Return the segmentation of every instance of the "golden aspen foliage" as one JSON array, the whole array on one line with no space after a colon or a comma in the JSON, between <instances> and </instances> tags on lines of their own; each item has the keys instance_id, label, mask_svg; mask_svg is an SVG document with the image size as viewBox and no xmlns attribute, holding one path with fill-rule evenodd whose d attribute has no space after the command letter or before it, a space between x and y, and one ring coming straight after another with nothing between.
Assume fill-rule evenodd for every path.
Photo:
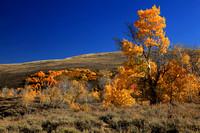
<instances>
[{"instance_id":1,"label":"golden aspen foliage","mask_svg":"<svg viewBox=\"0 0 200 133\"><path fill-rule=\"evenodd\" d=\"M101 99L101 92L100 92L93 90L92 91L90 94L93 99L93 101L100 101Z\"/></svg>"},{"instance_id":2,"label":"golden aspen foliage","mask_svg":"<svg viewBox=\"0 0 200 133\"><path fill-rule=\"evenodd\" d=\"M41 71L32 75L28 78L26 80L26 84L28 84L31 89L39 91L48 87L52 87L57 84L58 84L58 80L63 77L66 76L73 80L89 82L88 81L96 80L98 78L98 74L88 69L77 69L70 71L66 70L56 71L49 71L46 73L45 73Z\"/></svg>"},{"instance_id":3,"label":"golden aspen foliage","mask_svg":"<svg viewBox=\"0 0 200 133\"><path fill-rule=\"evenodd\" d=\"M88 93L86 89L85 90L83 84L82 84L79 82L74 80L73 79L72 84L67 92L66 97L66 99L65 100L70 104L74 102L78 102L79 101L84 97L85 97L87 93Z\"/></svg>"},{"instance_id":4,"label":"golden aspen foliage","mask_svg":"<svg viewBox=\"0 0 200 133\"><path fill-rule=\"evenodd\" d=\"M188 54L184 54L182 58L181 62L189 67L190 65L190 61L189 63L190 59L190 56Z\"/></svg>"},{"instance_id":5,"label":"golden aspen foliage","mask_svg":"<svg viewBox=\"0 0 200 133\"><path fill-rule=\"evenodd\" d=\"M167 70L168 69L162 77L160 77L160 79L158 83L159 84L158 87L160 89L157 89L158 98L160 102L194 102L198 103L200 90L199 87L199 82L197 81L197 77L194 75L186 72L188 71L180 65L178 64L176 60L172 60L169 64L166 65Z\"/></svg>"},{"instance_id":6,"label":"golden aspen foliage","mask_svg":"<svg viewBox=\"0 0 200 133\"><path fill-rule=\"evenodd\" d=\"M72 102L70 105L69 109L75 112L77 112L81 110L80 107L80 105L76 103Z\"/></svg>"},{"instance_id":7,"label":"golden aspen foliage","mask_svg":"<svg viewBox=\"0 0 200 133\"><path fill-rule=\"evenodd\" d=\"M161 73L160 72L162 68L162 63L159 61L154 62L151 60L152 56L152 51L156 50L158 54L157 56L158 60L162 58L163 58L163 56L167 51L167 49L170 43L168 37L165 37L165 33L163 29L166 27L165 20L165 18L160 16L160 7L157 8L155 5L150 9L142 10L138 11L139 20L135 21L134 25L136 29L135 33L131 33L133 42L124 39L121 44L121 49L129 60L125 65L126 70L125 68L126 73L132 73L131 76L132 80L136 80L141 82L138 84L143 84L142 86L140 85L140 91L136 92L141 95L136 96L141 98L141 97L145 98L145 97L149 99L151 104L153 104L157 103L156 99L157 99L156 89L159 78ZM130 70L127 66L132 63L133 64L132 62L138 62L138 60L141 60L145 61L141 64L143 65L136 64L138 65L135 64L135 67L143 67L142 70L140 69L135 68L131 67ZM129 31L134 31L134 29L130 29L130 27L127 27L131 30ZM122 79L125 79L131 77L127 75L127 77Z\"/></svg>"},{"instance_id":8,"label":"golden aspen foliage","mask_svg":"<svg viewBox=\"0 0 200 133\"><path fill-rule=\"evenodd\" d=\"M183 101L188 102L192 102L199 103L200 99L200 82L198 80L200 79L198 78L192 74L187 74L185 77L185 85L184 83L183 88L185 92L186 93L181 94L183 95L182 98L183 96Z\"/></svg>"},{"instance_id":9,"label":"golden aspen foliage","mask_svg":"<svg viewBox=\"0 0 200 133\"><path fill-rule=\"evenodd\" d=\"M148 85L144 84L146 77L147 69L147 65L143 59L135 60L132 59L132 61L126 62L124 63L124 67L120 67L119 69L120 73L119 72L118 78L120 79L118 84L118 88L123 89L123 88L128 90L132 90L134 92L130 95L132 95L137 103L142 103L146 101L147 101L147 86Z\"/></svg>"},{"instance_id":10,"label":"golden aspen foliage","mask_svg":"<svg viewBox=\"0 0 200 133\"><path fill-rule=\"evenodd\" d=\"M22 91L22 104L25 106L27 106L31 104L31 102L33 102L36 95L36 90L31 89L33 88L27 87Z\"/></svg>"},{"instance_id":11,"label":"golden aspen foliage","mask_svg":"<svg viewBox=\"0 0 200 133\"><path fill-rule=\"evenodd\" d=\"M22 90L22 104L23 102L25 106L31 105L29 104L34 101L36 97L39 99L41 104L46 104L54 106L61 106L65 104L68 104L70 108L77 111L78 110L88 110L89 108L87 104L88 97L92 97L92 98L97 100L99 95L95 92L90 92L84 88L86 86L84 86L88 81L97 80L98 76L98 73L96 73L88 69L75 69L70 71L66 70L56 71L49 71L45 73L41 71L32 75L31 76L31 77L26 79L26 81L29 85L25 88L27 89ZM68 77L67 79L64 78Z\"/></svg>"},{"instance_id":12,"label":"golden aspen foliage","mask_svg":"<svg viewBox=\"0 0 200 133\"><path fill-rule=\"evenodd\" d=\"M122 87L126 84L124 84L120 82L120 79L116 78L115 78L113 82L110 84L105 86L105 92L104 96L105 98L103 102L107 105L114 106L130 106L134 104L135 103L135 99L130 95L134 92L133 89L131 89L129 90Z\"/></svg>"},{"instance_id":13,"label":"golden aspen foliage","mask_svg":"<svg viewBox=\"0 0 200 133\"><path fill-rule=\"evenodd\" d=\"M42 90L42 91L39 96L40 100L41 105L42 104L46 104L47 105L51 103L51 101L49 91L51 90L47 89L46 89Z\"/></svg>"},{"instance_id":14,"label":"golden aspen foliage","mask_svg":"<svg viewBox=\"0 0 200 133\"><path fill-rule=\"evenodd\" d=\"M0 97L4 97L3 98L6 96L2 93L1 92Z\"/></svg>"},{"instance_id":15,"label":"golden aspen foliage","mask_svg":"<svg viewBox=\"0 0 200 133\"><path fill-rule=\"evenodd\" d=\"M160 16L160 7L156 8L155 4L152 8L153 9L147 9L144 11L142 10L138 11L139 20L134 23L135 28L138 29L137 34L137 38L144 43L142 44L143 48L146 47L146 48L157 47L161 53L166 53L166 49L169 45L170 43L168 37L165 37L165 33L163 30L166 26L165 22L165 18Z\"/></svg>"},{"instance_id":16,"label":"golden aspen foliage","mask_svg":"<svg viewBox=\"0 0 200 133\"><path fill-rule=\"evenodd\" d=\"M139 46L131 42L129 42L129 41L124 39L122 43L122 47L121 48L124 53L126 57L131 58L132 58L133 55L137 55L138 56L142 55L143 50L144 50L141 44L140 46Z\"/></svg>"},{"instance_id":17,"label":"golden aspen foliage","mask_svg":"<svg viewBox=\"0 0 200 133\"><path fill-rule=\"evenodd\" d=\"M6 88L2 88L2 90L0 92L0 97L8 98L15 97L16 97L18 93L15 89L11 88L11 89L4 87Z\"/></svg>"},{"instance_id":18,"label":"golden aspen foliage","mask_svg":"<svg viewBox=\"0 0 200 133\"><path fill-rule=\"evenodd\" d=\"M166 71L164 75L161 76L158 82L159 85L158 86L159 89L157 89L158 99L159 102L169 102L180 101L179 96L180 96L180 92L183 91L181 88L183 84L183 79L186 72L186 70L177 64L176 60L173 60L166 65L168 71Z\"/></svg>"},{"instance_id":19,"label":"golden aspen foliage","mask_svg":"<svg viewBox=\"0 0 200 133\"><path fill-rule=\"evenodd\" d=\"M89 95L88 89L87 91L84 87L84 84L75 80L72 81L69 81L71 85L70 86L67 91L63 93L64 98L63 101L68 103L66 104L68 104L70 109L74 111L87 110L90 108L87 105L87 103L88 99L87 99L90 94Z\"/></svg>"},{"instance_id":20,"label":"golden aspen foliage","mask_svg":"<svg viewBox=\"0 0 200 133\"><path fill-rule=\"evenodd\" d=\"M132 95L138 103L140 102L149 100L151 105L152 104L163 102L197 102L199 99L199 83L197 75L192 74L190 56L179 49L177 49L177 53L180 53L180 58L175 59L172 60L167 57L167 49L170 43L168 37L165 37L165 33L163 29L166 27L165 18L160 16L160 7L157 8L155 5L150 9L142 10L138 11L139 20L134 23L136 30L128 26L131 36L132 42L124 39L121 43L121 49L129 60L124 63L124 67L121 67L121 73L119 74L117 82L115 82L116 88L120 88L119 90L125 89L129 90L132 84L137 84ZM154 54L155 58L153 60L152 58ZM109 86L108 86L107 88L113 88Z\"/></svg>"}]
</instances>

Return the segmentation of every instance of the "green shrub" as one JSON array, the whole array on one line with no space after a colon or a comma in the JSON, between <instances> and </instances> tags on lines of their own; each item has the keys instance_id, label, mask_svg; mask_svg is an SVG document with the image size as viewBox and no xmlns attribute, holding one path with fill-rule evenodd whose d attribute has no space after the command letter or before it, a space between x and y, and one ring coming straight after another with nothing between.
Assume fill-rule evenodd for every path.
<instances>
[{"instance_id":1,"label":"green shrub","mask_svg":"<svg viewBox=\"0 0 200 133\"><path fill-rule=\"evenodd\" d=\"M19 131L25 133L31 133L31 126L29 124L25 123L21 124L19 126Z\"/></svg>"},{"instance_id":2,"label":"green shrub","mask_svg":"<svg viewBox=\"0 0 200 133\"><path fill-rule=\"evenodd\" d=\"M43 130L46 130L48 132L53 132L51 131L56 130L57 126L59 125L59 121L51 120L53 121L47 120L43 122L42 121L42 126Z\"/></svg>"},{"instance_id":3,"label":"green shrub","mask_svg":"<svg viewBox=\"0 0 200 133\"><path fill-rule=\"evenodd\" d=\"M18 126L14 125L9 125L6 127L9 132L17 132L18 130Z\"/></svg>"},{"instance_id":4,"label":"green shrub","mask_svg":"<svg viewBox=\"0 0 200 133\"><path fill-rule=\"evenodd\" d=\"M122 131L126 130L124 131L128 131L128 130L132 124L132 121L129 119L113 119L110 123L110 127L118 131L122 130Z\"/></svg>"},{"instance_id":5,"label":"green shrub","mask_svg":"<svg viewBox=\"0 0 200 133\"><path fill-rule=\"evenodd\" d=\"M75 120L74 124L78 130L79 129L81 131L91 130L93 127L101 128L101 127L103 124L103 122L90 115L80 115L76 117L76 122Z\"/></svg>"},{"instance_id":6,"label":"green shrub","mask_svg":"<svg viewBox=\"0 0 200 133\"><path fill-rule=\"evenodd\" d=\"M31 126L31 132L34 133L38 133L42 132L43 128L39 125L34 125L36 124L32 125Z\"/></svg>"},{"instance_id":7,"label":"green shrub","mask_svg":"<svg viewBox=\"0 0 200 133\"><path fill-rule=\"evenodd\" d=\"M79 133L81 132L76 129L72 127L58 127L58 129L56 129L56 133Z\"/></svg>"},{"instance_id":8,"label":"green shrub","mask_svg":"<svg viewBox=\"0 0 200 133\"><path fill-rule=\"evenodd\" d=\"M116 115L112 114L108 113L109 114L104 114L99 117L100 120L103 120L103 122L108 123L110 123L115 116Z\"/></svg>"},{"instance_id":9,"label":"green shrub","mask_svg":"<svg viewBox=\"0 0 200 133\"><path fill-rule=\"evenodd\" d=\"M0 126L0 132L3 133L7 133L7 130L5 126Z\"/></svg>"}]
</instances>

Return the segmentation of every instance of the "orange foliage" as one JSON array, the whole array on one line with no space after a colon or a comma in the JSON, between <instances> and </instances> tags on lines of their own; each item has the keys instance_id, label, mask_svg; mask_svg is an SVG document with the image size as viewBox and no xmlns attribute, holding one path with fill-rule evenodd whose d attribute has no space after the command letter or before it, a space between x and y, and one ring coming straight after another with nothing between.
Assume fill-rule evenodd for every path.
<instances>
[{"instance_id":1,"label":"orange foliage","mask_svg":"<svg viewBox=\"0 0 200 133\"><path fill-rule=\"evenodd\" d=\"M181 102L197 102L199 101L200 85L198 81L196 76L186 72L188 71L176 62L178 61L173 60L166 66L168 70L162 77L161 76L159 82L160 86L160 90L157 91L158 95L159 93L158 97L160 97L160 101L165 102L172 102L176 101Z\"/></svg>"},{"instance_id":2,"label":"orange foliage","mask_svg":"<svg viewBox=\"0 0 200 133\"><path fill-rule=\"evenodd\" d=\"M58 84L58 80L62 77L66 76L73 80L81 81L85 81L85 82L93 80L96 80L98 76L98 74L88 69L76 69L72 71L65 70L57 71L48 71L45 75L45 73L41 71L32 75L31 76L31 77L26 79L26 83L29 84L29 88L30 86L33 90L37 90L38 91L48 87L51 87L57 84Z\"/></svg>"},{"instance_id":3,"label":"orange foliage","mask_svg":"<svg viewBox=\"0 0 200 133\"><path fill-rule=\"evenodd\" d=\"M37 92L36 91L36 90L31 89L33 88L27 87L23 90L22 95L22 103L26 106L27 106L33 101L35 97Z\"/></svg>"},{"instance_id":4,"label":"orange foliage","mask_svg":"<svg viewBox=\"0 0 200 133\"><path fill-rule=\"evenodd\" d=\"M1 97L3 97L4 99L5 96L2 92L0 96Z\"/></svg>"},{"instance_id":5,"label":"orange foliage","mask_svg":"<svg viewBox=\"0 0 200 133\"><path fill-rule=\"evenodd\" d=\"M125 62L125 66L121 67L121 71L118 77L119 81L115 83L116 87L114 88L120 88L119 90L127 89L128 91L133 84L137 84L132 95L136 100L136 102L150 100L150 103L153 104L160 102L171 102L175 101L182 102L199 102L200 86L199 78L191 73L191 67L190 56L184 53L181 59L173 60L167 63L163 56L167 51L167 49L170 43L168 37L165 37L165 33L163 30L166 26L165 22L165 18L160 16L160 7L158 8L154 5L151 9L143 10L138 11L139 20L135 21L134 25L137 30L133 38L134 43L124 39L122 42L121 49L129 60L130 61ZM159 60L160 61L154 62L151 59L152 51L154 48ZM139 59L140 56L143 59Z\"/></svg>"},{"instance_id":6,"label":"orange foliage","mask_svg":"<svg viewBox=\"0 0 200 133\"><path fill-rule=\"evenodd\" d=\"M114 80L112 83L105 86L105 91L104 98L105 96L104 103L108 104L106 105L119 106L130 106L134 104L135 102L135 98L131 97L134 95L138 92L138 85L135 83L137 82L134 78L138 77L142 77L144 76L144 72L137 72L143 69L140 68L143 66L137 66L131 63L134 63L132 62L126 62L124 67L118 67L118 70L119 74L115 76ZM136 67L133 67L134 66Z\"/></svg>"},{"instance_id":7,"label":"orange foliage","mask_svg":"<svg viewBox=\"0 0 200 133\"><path fill-rule=\"evenodd\" d=\"M15 94L19 93L17 91L11 88L12 89L6 88L2 88L1 92L0 93L0 97L8 98L18 96Z\"/></svg>"},{"instance_id":8,"label":"orange foliage","mask_svg":"<svg viewBox=\"0 0 200 133\"><path fill-rule=\"evenodd\" d=\"M131 94L133 93L133 89L129 90L125 89L120 89L118 84L119 84L119 79L115 79L113 83L110 85L106 85L105 87L106 89L105 94L105 98L104 103L106 103L106 105L117 106L130 106L134 104L135 102L136 101L132 98Z\"/></svg>"},{"instance_id":9,"label":"orange foliage","mask_svg":"<svg viewBox=\"0 0 200 133\"><path fill-rule=\"evenodd\" d=\"M121 48L124 53L126 57L131 58L132 58L133 55L135 55L139 56L143 54L143 50L144 50L141 44L140 46L139 46L131 42L129 42L129 41L124 39L122 43L122 47Z\"/></svg>"},{"instance_id":10,"label":"orange foliage","mask_svg":"<svg viewBox=\"0 0 200 133\"><path fill-rule=\"evenodd\" d=\"M137 37L140 41L144 41L144 46L148 48L155 47L157 47L161 53L166 53L166 49L169 45L170 43L168 37L165 37L165 33L163 30L166 26L165 22L165 18L160 16L160 7L158 8L157 9L155 5L151 8L153 9L148 9L144 11L142 10L138 11L139 19L139 20L134 23L135 28L139 29L138 30L137 33Z\"/></svg>"}]
</instances>

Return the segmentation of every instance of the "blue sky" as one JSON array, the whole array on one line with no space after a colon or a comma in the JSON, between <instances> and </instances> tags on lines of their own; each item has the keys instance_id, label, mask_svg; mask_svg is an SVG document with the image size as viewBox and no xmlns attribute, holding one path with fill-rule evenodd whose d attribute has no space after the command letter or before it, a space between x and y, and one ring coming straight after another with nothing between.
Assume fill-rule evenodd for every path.
<instances>
[{"instance_id":1,"label":"blue sky","mask_svg":"<svg viewBox=\"0 0 200 133\"><path fill-rule=\"evenodd\" d=\"M60 59L83 54L118 51L113 40L114 37L125 38L127 37L122 33L126 30L125 22L133 22L138 20L137 11L141 9L145 10L151 8L153 5L160 6L161 10L161 16L166 17L166 34L169 38L171 43L183 43L189 45L197 44L195 46L200 46L200 0L0 0L0 64L15 63L20 63L39 60Z\"/></svg>"}]
</instances>

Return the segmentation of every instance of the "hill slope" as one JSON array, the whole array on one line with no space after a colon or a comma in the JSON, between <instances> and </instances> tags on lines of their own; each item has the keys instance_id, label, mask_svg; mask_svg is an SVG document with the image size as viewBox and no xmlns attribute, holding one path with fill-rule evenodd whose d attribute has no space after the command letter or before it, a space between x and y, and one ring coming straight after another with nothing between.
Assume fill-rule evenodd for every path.
<instances>
[{"instance_id":1,"label":"hill slope","mask_svg":"<svg viewBox=\"0 0 200 133\"><path fill-rule=\"evenodd\" d=\"M104 69L112 70L116 68L121 65L126 59L123 52L119 51L115 52L102 53L92 54L88 54L76 56L64 59L52 60L37 61L25 63L11 64L0 64L0 90L2 87L15 88L20 87L24 87L24 80L29 76L34 73L41 71L57 70L61 70L73 68L79 68L95 70ZM188 54L191 58L189 59L193 60L193 64L194 63L200 58L200 50L189 49L185 49L184 52ZM177 58L177 52L172 50L168 50L168 59L170 60L176 58ZM153 60L157 58L156 53L155 55L153 51L152 56ZM196 72L200 71L199 70L199 66L197 69L196 67Z\"/></svg>"},{"instance_id":2,"label":"hill slope","mask_svg":"<svg viewBox=\"0 0 200 133\"><path fill-rule=\"evenodd\" d=\"M100 53L94 54L89 54L81 55L64 59L53 60L37 61L25 63L11 64L0 64L0 88L5 87L11 88L12 87L16 88L19 87L23 87L24 85L24 79L25 79L31 74L35 73L39 71L58 70L68 69L73 68L82 68L86 69L87 68L92 70L107 69L111 70L117 68L117 66L121 65L126 59L124 55L121 51L117 51L119 52Z\"/></svg>"}]
</instances>

